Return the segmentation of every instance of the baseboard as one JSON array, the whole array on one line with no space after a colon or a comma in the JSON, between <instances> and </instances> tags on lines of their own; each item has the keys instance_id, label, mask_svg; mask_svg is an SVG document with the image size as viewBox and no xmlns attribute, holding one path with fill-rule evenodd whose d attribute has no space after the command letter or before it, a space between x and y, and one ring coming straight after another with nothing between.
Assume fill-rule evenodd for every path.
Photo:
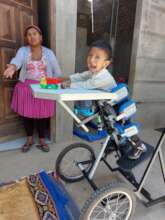
<instances>
[{"instance_id":1,"label":"baseboard","mask_svg":"<svg viewBox=\"0 0 165 220\"><path fill-rule=\"evenodd\" d=\"M24 138L19 138L14 140L5 142L0 144L0 152L4 151L13 150L20 149L25 142L26 141L26 137L22 137ZM46 139L46 143L48 144L52 142L48 139ZM37 137L33 139L37 140L36 141L36 144L38 139Z\"/></svg>"}]
</instances>

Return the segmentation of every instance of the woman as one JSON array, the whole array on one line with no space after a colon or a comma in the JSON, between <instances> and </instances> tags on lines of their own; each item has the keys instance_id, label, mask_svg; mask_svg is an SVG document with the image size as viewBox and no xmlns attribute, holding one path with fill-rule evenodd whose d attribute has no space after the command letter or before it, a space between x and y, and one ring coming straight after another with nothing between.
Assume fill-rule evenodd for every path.
<instances>
[{"instance_id":1,"label":"woman","mask_svg":"<svg viewBox=\"0 0 165 220\"><path fill-rule=\"evenodd\" d=\"M54 101L45 100L41 99L33 98L31 89L30 88L30 84L38 83L43 76L53 77L53 76L57 77L61 76L61 70L59 66L53 51L47 48L42 46L42 34L40 28L34 25L30 25L25 30L25 37L27 44L27 46L22 47L18 50L16 55L7 66L7 68L4 73L5 78L12 78L15 72L20 69L19 81L16 85L14 91L11 106L12 109L21 116L23 117L24 125L26 131L27 137L27 141L22 147L22 152L27 152L31 147L34 143L33 137L34 123L36 123L37 130L39 134L39 145L36 146L47 153L49 150L49 146L45 142L45 135L46 125L47 119L53 116L55 108Z\"/></svg>"}]
</instances>

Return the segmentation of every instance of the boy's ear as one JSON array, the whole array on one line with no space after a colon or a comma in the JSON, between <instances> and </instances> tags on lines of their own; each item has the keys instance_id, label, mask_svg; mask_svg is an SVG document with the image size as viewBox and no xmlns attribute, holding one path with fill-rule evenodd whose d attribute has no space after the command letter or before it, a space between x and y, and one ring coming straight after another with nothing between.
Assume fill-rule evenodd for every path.
<instances>
[{"instance_id":1,"label":"boy's ear","mask_svg":"<svg viewBox=\"0 0 165 220\"><path fill-rule=\"evenodd\" d=\"M112 61L110 60L106 60L105 63L105 68L106 68L110 65Z\"/></svg>"}]
</instances>

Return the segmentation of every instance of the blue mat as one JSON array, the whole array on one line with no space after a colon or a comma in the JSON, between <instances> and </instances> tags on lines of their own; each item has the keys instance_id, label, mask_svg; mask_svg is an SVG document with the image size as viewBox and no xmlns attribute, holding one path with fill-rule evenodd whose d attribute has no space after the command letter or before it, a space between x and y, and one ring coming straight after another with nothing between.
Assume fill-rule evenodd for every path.
<instances>
[{"instance_id":1,"label":"blue mat","mask_svg":"<svg viewBox=\"0 0 165 220\"><path fill-rule=\"evenodd\" d=\"M60 182L57 182L50 176L44 171L41 171L39 174L40 179L42 183L45 187L51 197L52 200L56 209L60 220L77 220L79 217L79 213L80 215L78 208L73 201Z\"/></svg>"},{"instance_id":2,"label":"blue mat","mask_svg":"<svg viewBox=\"0 0 165 220\"><path fill-rule=\"evenodd\" d=\"M96 130L95 133L86 132L84 131L80 128L74 128L73 133L75 135L89 142L92 142L103 139L104 138L107 136L107 132L104 128L102 131L98 131L98 128L97 123L96 123L93 121L90 122L89 123L88 121L87 126Z\"/></svg>"},{"instance_id":3,"label":"blue mat","mask_svg":"<svg viewBox=\"0 0 165 220\"><path fill-rule=\"evenodd\" d=\"M86 132L80 129L81 128L76 128L73 130L73 134L87 141L91 142L99 140L106 137L107 136L107 132L104 130L100 131L96 131L95 133Z\"/></svg>"}]
</instances>

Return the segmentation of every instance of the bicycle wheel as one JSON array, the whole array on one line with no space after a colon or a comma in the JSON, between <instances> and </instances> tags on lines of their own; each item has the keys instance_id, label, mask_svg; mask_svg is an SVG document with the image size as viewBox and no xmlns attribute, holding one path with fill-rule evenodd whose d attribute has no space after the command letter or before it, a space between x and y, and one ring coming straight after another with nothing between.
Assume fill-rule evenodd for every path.
<instances>
[{"instance_id":1,"label":"bicycle wheel","mask_svg":"<svg viewBox=\"0 0 165 220\"><path fill-rule=\"evenodd\" d=\"M82 209L80 217L80 220L131 220L134 214L135 209L136 205L136 199L134 193L121 184L117 183L112 183L114 184L109 184L95 191L87 201Z\"/></svg>"},{"instance_id":2,"label":"bicycle wheel","mask_svg":"<svg viewBox=\"0 0 165 220\"><path fill-rule=\"evenodd\" d=\"M78 164L79 164L83 165L85 171L88 172L90 171L94 162L95 158L94 152L91 147L83 143L74 143L65 148L59 155L57 158L56 163L56 168L57 176L58 174L61 178L63 180L70 183L79 181L83 179L84 177L82 172L78 166Z\"/></svg>"}]
</instances>

